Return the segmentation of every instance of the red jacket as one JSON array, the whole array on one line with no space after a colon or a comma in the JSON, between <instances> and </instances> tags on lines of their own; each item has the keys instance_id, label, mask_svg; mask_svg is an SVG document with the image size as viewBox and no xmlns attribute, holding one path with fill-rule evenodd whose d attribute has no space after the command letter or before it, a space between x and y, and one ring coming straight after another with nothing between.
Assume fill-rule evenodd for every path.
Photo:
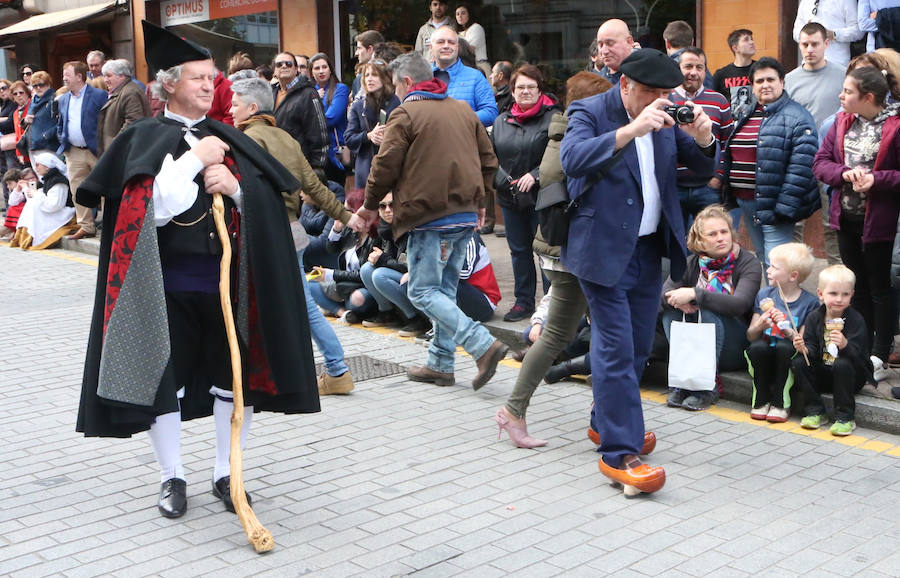
<instances>
[{"instance_id":1,"label":"red jacket","mask_svg":"<svg viewBox=\"0 0 900 578\"><path fill-rule=\"evenodd\" d=\"M230 112L232 97L231 82L219 71L214 80L214 98L212 106L207 115L209 117L233 126L233 118Z\"/></svg>"}]
</instances>

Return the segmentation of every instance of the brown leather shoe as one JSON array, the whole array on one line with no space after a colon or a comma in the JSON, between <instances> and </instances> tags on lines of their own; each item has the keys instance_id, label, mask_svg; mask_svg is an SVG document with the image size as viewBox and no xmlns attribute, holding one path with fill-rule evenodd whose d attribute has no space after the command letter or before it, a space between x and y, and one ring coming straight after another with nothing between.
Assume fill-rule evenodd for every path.
<instances>
[{"instance_id":1,"label":"brown leather shoe","mask_svg":"<svg viewBox=\"0 0 900 578\"><path fill-rule=\"evenodd\" d=\"M656 445L657 439L654 432L645 432L644 436L644 440L640 455L648 455L654 451ZM601 443L601 439L598 432L589 427L587 431L587 436L595 445L599 446Z\"/></svg>"},{"instance_id":2,"label":"brown leather shoe","mask_svg":"<svg viewBox=\"0 0 900 578\"><path fill-rule=\"evenodd\" d=\"M453 373L444 373L435 371L425 366L414 366L407 369L407 375L410 380L419 382L432 383L439 386L451 386L455 384L455 378Z\"/></svg>"},{"instance_id":3,"label":"brown leather shoe","mask_svg":"<svg viewBox=\"0 0 900 578\"><path fill-rule=\"evenodd\" d=\"M652 493L661 489L665 483L665 472L663 468L658 466L654 467L643 463L638 456L628 455L623 458L622 469L614 468L606 464L602 457L598 461L598 466L600 471L611 480L627 487L629 486L645 493Z\"/></svg>"},{"instance_id":4,"label":"brown leather shoe","mask_svg":"<svg viewBox=\"0 0 900 578\"><path fill-rule=\"evenodd\" d=\"M353 378L351 372L347 371L339 376L332 376L324 372L317 380L318 390L320 396L329 395L342 395L349 394L354 388Z\"/></svg>"},{"instance_id":5,"label":"brown leather shoe","mask_svg":"<svg viewBox=\"0 0 900 578\"><path fill-rule=\"evenodd\" d=\"M476 360L476 365L478 369L478 373L472 382L472 387L476 391L485 385L495 374L498 363L505 357L509 350L507 346L498 340L495 340L486 352Z\"/></svg>"},{"instance_id":6,"label":"brown leather shoe","mask_svg":"<svg viewBox=\"0 0 900 578\"><path fill-rule=\"evenodd\" d=\"M84 228L79 228L78 231L73 234L66 237L67 239L72 240L79 240L85 238L91 238L96 236L96 232L86 232Z\"/></svg>"}]
</instances>

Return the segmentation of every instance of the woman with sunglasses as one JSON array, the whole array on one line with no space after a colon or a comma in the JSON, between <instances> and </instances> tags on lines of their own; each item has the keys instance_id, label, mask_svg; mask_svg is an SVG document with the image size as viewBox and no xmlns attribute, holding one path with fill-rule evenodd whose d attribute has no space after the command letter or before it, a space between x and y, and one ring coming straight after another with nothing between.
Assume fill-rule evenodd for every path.
<instances>
[{"instance_id":1,"label":"woman with sunglasses","mask_svg":"<svg viewBox=\"0 0 900 578\"><path fill-rule=\"evenodd\" d=\"M33 160L39 153L46 152L55 154L60 144L57 135L57 117L53 110L54 92L50 75L44 71L37 71L32 76L32 86L34 95L28 113L25 119L30 126L28 133L28 145L29 155Z\"/></svg>"},{"instance_id":2,"label":"woman with sunglasses","mask_svg":"<svg viewBox=\"0 0 900 578\"><path fill-rule=\"evenodd\" d=\"M357 189L365 188L372 161L382 141L386 121L390 114L401 103L394 93L394 87L384 62L379 60L373 60L363 66L363 91L366 97L355 100L351 106L347 128L344 134L346 145L356 154L354 184Z\"/></svg>"},{"instance_id":3,"label":"woman with sunglasses","mask_svg":"<svg viewBox=\"0 0 900 578\"><path fill-rule=\"evenodd\" d=\"M33 73L35 67L29 64L23 64L19 70L19 79L25 82L29 87L31 86Z\"/></svg>"},{"instance_id":4,"label":"woman with sunglasses","mask_svg":"<svg viewBox=\"0 0 900 578\"><path fill-rule=\"evenodd\" d=\"M13 116L13 125L16 142L18 144L22 138L27 126L25 119L28 114L31 101L31 91L28 85L23 81L20 80L13 83L10 88L10 94L16 106ZM29 164L29 159L22 149L27 151L27 147L22 147L16 146L14 150L17 166L21 167Z\"/></svg>"},{"instance_id":5,"label":"woman with sunglasses","mask_svg":"<svg viewBox=\"0 0 900 578\"><path fill-rule=\"evenodd\" d=\"M314 55L309 62L312 78L316 84L315 88L323 103L329 136L328 162L325 167L327 178L344 186L347 168L342 161L339 150L345 146L344 139L344 133L347 127L347 110L350 90L347 85L340 83L331 60L326 54L321 52Z\"/></svg>"}]
</instances>

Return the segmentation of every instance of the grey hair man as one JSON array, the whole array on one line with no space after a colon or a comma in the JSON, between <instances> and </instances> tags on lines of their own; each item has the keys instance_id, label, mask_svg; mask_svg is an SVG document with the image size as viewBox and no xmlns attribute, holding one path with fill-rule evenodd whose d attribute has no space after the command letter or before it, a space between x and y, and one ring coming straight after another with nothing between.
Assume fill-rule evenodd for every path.
<instances>
[{"instance_id":1,"label":"grey hair man","mask_svg":"<svg viewBox=\"0 0 900 578\"><path fill-rule=\"evenodd\" d=\"M455 384L454 367L456 346L461 345L476 360L477 374L472 382L473 389L478 390L494 375L498 363L509 349L490 335L487 329L466 316L457 305L456 296L460 273L468 243L484 218L483 200L486 191L491 190L498 163L486 131L467 104L450 97L439 83L433 83L432 68L420 54L414 52L399 56L390 66L396 94L403 102L389 117L380 151L374 158L367 182L365 202L357 214L372 224L378 216L379 202L392 191L395 210L393 229L396 238L408 233L407 249L409 273L408 296L413 305L431 319L434 331L425 366L409 367L407 374L409 379L443 386Z\"/></svg>"},{"instance_id":2,"label":"grey hair man","mask_svg":"<svg viewBox=\"0 0 900 578\"><path fill-rule=\"evenodd\" d=\"M88 78L91 79L100 77L102 73L102 66L106 60L105 54L101 51L97 50L91 50L86 57L86 61L88 68Z\"/></svg>"},{"instance_id":3,"label":"grey hair man","mask_svg":"<svg viewBox=\"0 0 900 578\"><path fill-rule=\"evenodd\" d=\"M102 154L117 136L129 125L139 120L150 116L150 107L148 99L145 93L133 80L133 68L131 63L124 59L108 60L102 67L103 77L107 85L109 95L107 101L101 108L98 114L98 153Z\"/></svg>"},{"instance_id":4,"label":"grey hair man","mask_svg":"<svg viewBox=\"0 0 900 578\"><path fill-rule=\"evenodd\" d=\"M209 50L144 20L146 61L156 75L166 102L163 114L135 122L110 145L76 196L89 207L105 203L101 246L114 248L101 253L96 297L87 354L77 428L87 436L126 437L147 430L162 474L158 506L161 516L180 517L187 511L186 475L181 455L182 420L214 415L216 461L210 476L213 494L233 513L229 473L231 417L234 411L230 357L218 290L223 242L237 255L231 266L237 281L233 287L237 330L247 349L241 348L243 367L258 366L263 376L259 390L243 381L245 405L241 440L246 439L254 409L303 414L320 410L319 399L312 385L315 375L301 276L294 251L282 241L291 234L279 192L296 190L300 185L279 163L234 128L206 116L213 103L216 69ZM221 193L229 234L218 238L212 213L213 197ZM268 306L244 317L255 300ZM110 256L127 255L127 264L110 262Z\"/></svg>"}]
</instances>

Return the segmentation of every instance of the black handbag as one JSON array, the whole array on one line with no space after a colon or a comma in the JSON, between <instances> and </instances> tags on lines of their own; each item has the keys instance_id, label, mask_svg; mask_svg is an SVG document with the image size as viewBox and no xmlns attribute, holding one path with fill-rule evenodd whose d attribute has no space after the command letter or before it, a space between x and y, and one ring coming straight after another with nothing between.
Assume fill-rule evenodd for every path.
<instances>
[{"instance_id":1,"label":"black handbag","mask_svg":"<svg viewBox=\"0 0 900 578\"><path fill-rule=\"evenodd\" d=\"M573 208L577 206L576 201L569 201L565 181L558 181L541 188L538 193L535 208L538 218L541 234L546 242L552 246L564 246L567 242L570 220L570 214Z\"/></svg>"}]
</instances>

